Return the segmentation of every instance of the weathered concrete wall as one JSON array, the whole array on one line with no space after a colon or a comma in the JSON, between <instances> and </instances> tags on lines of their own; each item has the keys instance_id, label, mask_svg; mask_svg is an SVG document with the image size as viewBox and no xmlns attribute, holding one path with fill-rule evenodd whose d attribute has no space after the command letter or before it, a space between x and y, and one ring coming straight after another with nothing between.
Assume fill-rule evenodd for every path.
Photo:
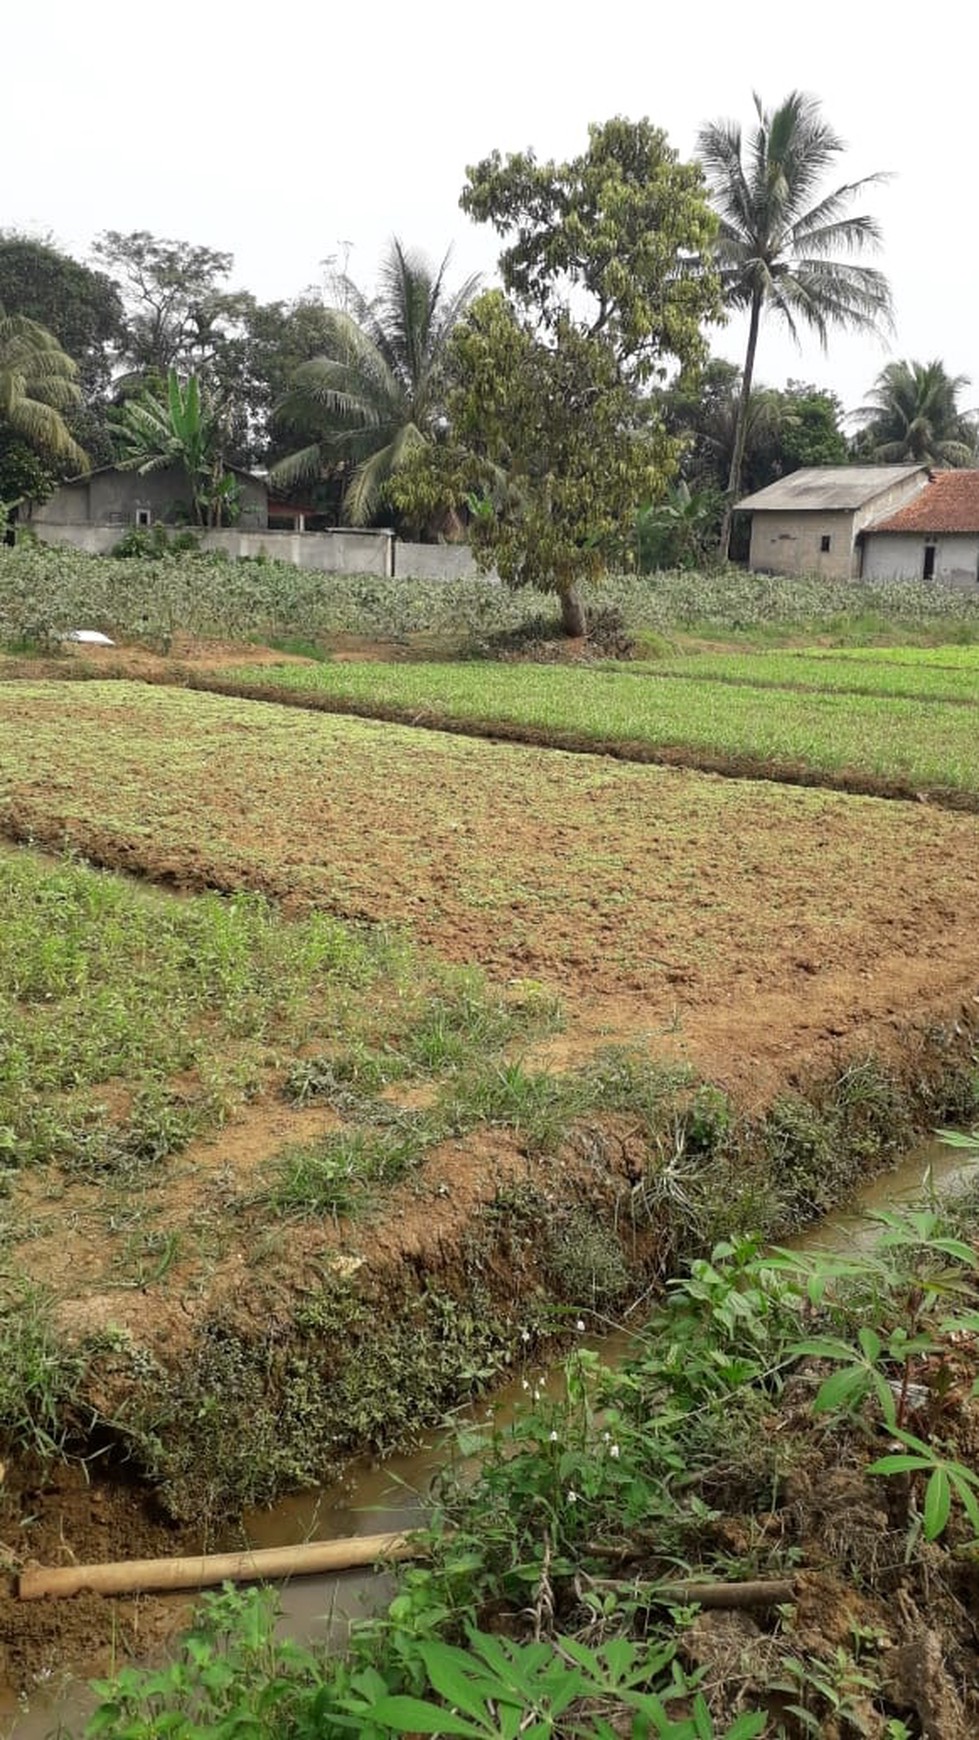
<instances>
[{"instance_id":1,"label":"weathered concrete wall","mask_svg":"<svg viewBox=\"0 0 979 1740\"><path fill-rule=\"evenodd\" d=\"M486 578L499 581L494 571L482 575L467 544L424 544L404 541L397 539L394 548L394 571L397 578L444 581L472 578Z\"/></svg>"},{"instance_id":2,"label":"weathered concrete wall","mask_svg":"<svg viewBox=\"0 0 979 1740\"><path fill-rule=\"evenodd\" d=\"M198 533L202 551L221 551L233 559L262 556L323 573L387 577L392 573L391 533L349 531L299 534L264 531L240 531L236 529ZM35 517L30 524L43 543L73 547L89 554L109 555L129 526L51 523Z\"/></svg>"},{"instance_id":3,"label":"weathered concrete wall","mask_svg":"<svg viewBox=\"0 0 979 1740\"><path fill-rule=\"evenodd\" d=\"M927 472L919 471L899 480L856 509L830 511L800 510L789 511L757 510L752 515L749 568L789 576L816 575L839 581L860 576L860 551L855 542L858 532L912 500L927 483ZM820 547L825 536L831 541L828 552Z\"/></svg>"},{"instance_id":4,"label":"weathered concrete wall","mask_svg":"<svg viewBox=\"0 0 979 1740\"><path fill-rule=\"evenodd\" d=\"M854 577L854 515L852 511L823 512L766 510L752 513L749 567L753 570L794 577L816 575L835 580ZM829 538L829 551L823 551L821 545L824 538Z\"/></svg>"},{"instance_id":5,"label":"weathered concrete wall","mask_svg":"<svg viewBox=\"0 0 979 1740\"><path fill-rule=\"evenodd\" d=\"M919 580L923 578L925 545L934 544L936 551L933 577L937 582L973 591L979 590L979 534L927 536L923 533L871 533L865 534L863 576L867 580Z\"/></svg>"},{"instance_id":6,"label":"weathered concrete wall","mask_svg":"<svg viewBox=\"0 0 979 1740\"><path fill-rule=\"evenodd\" d=\"M264 556L271 560L287 562L304 569L336 574L389 577L392 571L392 534L384 531L335 530L319 533L263 532L246 532L235 529L202 534L201 544L204 551L221 550L232 558Z\"/></svg>"}]
</instances>

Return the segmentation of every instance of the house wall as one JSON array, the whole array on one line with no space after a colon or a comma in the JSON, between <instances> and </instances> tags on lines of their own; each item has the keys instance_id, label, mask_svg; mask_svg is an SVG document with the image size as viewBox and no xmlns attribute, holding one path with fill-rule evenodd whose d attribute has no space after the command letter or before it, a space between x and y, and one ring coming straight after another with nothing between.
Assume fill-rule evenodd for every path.
<instances>
[{"instance_id":1,"label":"house wall","mask_svg":"<svg viewBox=\"0 0 979 1740\"><path fill-rule=\"evenodd\" d=\"M975 591L979 588L979 532L967 535L936 535L932 537L922 533L866 533L864 543L863 578L870 580L921 580L923 575L924 551L927 542L936 546L934 579L941 583Z\"/></svg>"},{"instance_id":2,"label":"house wall","mask_svg":"<svg viewBox=\"0 0 979 1740\"><path fill-rule=\"evenodd\" d=\"M42 525L86 525L113 528L117 539L123 530L135 524L137 508L149 511L152 520L173 524L186 517L188 502L188 483L182 470L171 467L143 476L110 468L94 472L86 479L59 486L49 501L33 511L31 522L39 532ZM267 521L267 487L262 480L237 473L241 513L237 525L241 530L265 528Z\"/></svg>"},{"instance_id":3,"label":"house wall","mask_svg":"<svg viewBox=\"0 0 979 1740\"><path fill-rule=\"evenodd\" d=\"M759 510L752 513L749 565L751 570L789 576L815 575L835 580L854 577L854 513L850 511L787 511ZM830 538L829 552L820 550L823 536Z\"/></svg>"},{"instance_id":4,"label":"house wall","mask_svg":"<svg viewBox=\"0 0 979 1740\"><path fill-rule=\"evenodd\" d=\"M927 482L927 473L923 469L893 483L854 510L755 510L752 515L749 567L753 570L793 576L813 575L838 580L860 577L860 556L856 543L857 533L871 522L885 517L915 497ZM821 539L828 535L831 541L829 552L821 551Z\"/></svg>"}]
</instances>

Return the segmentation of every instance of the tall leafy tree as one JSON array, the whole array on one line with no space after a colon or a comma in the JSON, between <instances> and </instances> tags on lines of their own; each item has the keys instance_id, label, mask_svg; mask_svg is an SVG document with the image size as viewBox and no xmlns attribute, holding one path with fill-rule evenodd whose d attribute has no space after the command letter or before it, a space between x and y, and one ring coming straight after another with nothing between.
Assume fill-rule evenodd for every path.
<instances>
[{"instance_id":1,"label":"tall leafy tree","mask_svg":"<svg viewBox=\"0 0 979 1740\"><path fill-rule=\"evenodd\" d=\"M452 332L476 292L478 280L472 276L453 292L447 287L448 254L436 270L395 238L383 263L377 294L369 299L347 276L339 280L344 305L325 310L325 344L322 354L299 366L278 408L278 418L305 442L276 465L271 476L278 487L288 488L342 465L347 477L344 499L345 518L352 524L368 524L380 508L387 482L412 452L425 447L438 432L444 413L446 351Z\"/></svg>"},{"instance_id":2,"label":"tall leafy tree","mask_svg":"<svg viewBox=\"0 0 979 1740\"><path fill-rule=\"evenodd\" d=\"M846 147L824 118L817 100L795 90L775 110L766 110L755 95L756 124L746 139L736 122L720 121L703 126L697 144L719 221L715 256L728 305L748 312L748 336L742 375L738 425L727 483L729 499L722 532L722 554L728 549L732 505L740 491L747 421L761 321L766 311L781 317L794 337L802 326L812 329L825 345L831 327L871 331L891 318L890 290L882 272L860 263L854 256L879 244L882 234L875 217L852 212L853 200L882 177L875 174L823 191L824 181Z\"/></svg>"},{"instance_id":3,"label":"tall leafy tree","mask_svg":"<svg viewBox=\"0 0 979 1740\"><path fill-rule=\"evenodd\" d=\"M118 467L144 475L173 466L185 472L194 519L200 526L217 526L235 505L236 491L234 475L227 472L224 459L224 430L219 409L206 393L195 375L182 384L175 370L170 370L163 398L148 390L126 400L114 415Z\"/></svg>"},{"instance_id":4,"label":"tall leafy tree","mask_svg":"<svg viewBox=\"0 0 979 1740\"><path fill-rule=\"evenodd\" d=\"M960 408L960 396L970 383L966 375L950 376L940 360L923 363L899 359L888 364L878 376L866 404L857 413L864 427L858 442L860 450L884 463L917 462L942 467L974 466L979 448L979 427L972 416Z\"/></svg>"},{"instance_id":5,"label":"tall leafy tree","mask_svg":"<svg viewBox=\"0 0 979 1740\"><path fill-rule=\"evenodd\" d=\"M447 399L451 440L415 454L391 482L392 494L398 507L409 515L416 500L438 499L433 487L439 474L469 499L472 547L484 567L495 566L504 581L558 594L565 633L581 637L587 628L580 583L598 579L631 539L636 504L662 492L673 465L674 449L666 436L641 417L634 392L623 378L615 348L606 336L585 331L565 316L545 338L498 290L479 297L452 338L452 388Z\"/></svg>"},{"instance_id":6,"label":"tall leafy tree","mask_svg":"<svg viewBox=\"0 0 979 1740\"><path fill-rule=\"evenodd\" d=\"M226 290L225 283L233 267L233 255L200 245L155 236L145 230L127 233L107 231L94 242L94 253L118 283L126 310L121 355L132 377L165 381L170 369L211 379L253 301L248 294Z\"/></svg>"},{"instance_id":7,"label":"tall leafy tree","mask_svg":"<svg viewBox=\"0 0 979 1740\"><path fill-rule=\"evenodd\" d=\"M504 286L517 304L546 330L571 319L579 329L608 339L624 374L638 384L680 362L685 366L703 355L701 324L719 312L717 279L701 265L717 226L703 195L703 178L699 167L681 162L662 131L647 121L615 119L590 127L587 150L564 162L538 162L532 151L502 157L498 151L468 170L460 204L475 221L490 223L505 244L498 263Z\"/></svg>"},{"instance_id":8,"label":"tall leafy tree","mask_svg":"<svg viewBox=\"0 0 979 1740\"><path fill-rule=\"evenodd\" d=\"M468 171L462 206L505 239L499 268L507 291L480 297L453 339L448 441L406 476L402 500L416 480L422 500L434 498L432 470L454 468L458 488L468 486L472 542L478 558L511 584L531 584L558 596L565 632L578 637L587 629L581 582L596 580L632 546L638 505L662 497L676 469L678 451L642 387L672 364L690 367L703 357L702 321L719 312L717 278L696 266L715 229L698 168L681 164L658 128L617 119L590 129L587 150L565 163L538 163L532 154L494 155Z\"/></svg>"},{"instance_id":9,"label":"tall leafy tree","mask_svg":"<svg viewBox=\"0 0 979 1740\"><path fill-rule=\"evenodd\" d=\"M0 429L16 438L43 459L64 469L80 471L88 468L88 457L73 435L65 418L81 403L77 366L47 329L23 315L8 313L0 306Z\"/></svg>"}]
</instances>

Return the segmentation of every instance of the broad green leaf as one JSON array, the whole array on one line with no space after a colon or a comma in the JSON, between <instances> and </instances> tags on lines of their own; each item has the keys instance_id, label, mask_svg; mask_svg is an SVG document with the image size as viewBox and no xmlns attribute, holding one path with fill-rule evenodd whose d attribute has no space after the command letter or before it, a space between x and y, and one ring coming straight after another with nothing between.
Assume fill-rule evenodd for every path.
<instances>
[{"instance_id":1,"label":"broad green leaf","mask_svg":"<svg viewBox=\"0 0 979 1740\"><path fill-rule=\"evenodd\" d=\"M379 1701L369 1712L372 1721L396 1734L404 1734L412 1731L429 1735L471 1736L471 1740L484 1740L494 1732L493 1727L486 1724L476 1726L449 1712L409 1696L395 1695Z\"/></svg>"},{"instance_id":2,"label":"broad green leaf","mask_svg":"<svg viewBox=\"0 0 979 1740\"><path fill-rule=\"evenodd\" d=\"M930 1458L900 1453L892 1453L882 1457L867 1466L866 1473L888 1475L928 1469L934 1466Z\"/></svg>"},{"instance_id":3,"label":"broad green leaf","mask_svg":"<svg viewBox=\"0 0 979 1740\"><path fill-rule=\"evenodd\" d=\"M935 1540L942 1534L947 1524L951 1507L951 1489L948 1474L944 1468L936 1467L930 1477L926 1488L923 1518L924 1533L927 1540Z\"/></svg>"},{"instance_id":4,"label":"broad green leaf","mask_svg":"<svg viewBox=\"0 0 979 1740\"><path fill-rule=\"evenodd\" d=\"M850 1365L833 1373L822 1383L813 1403L815 1412L825 1412L844 1407L865 1393L868 1385L867 1373L859 1366Z\"/></svg>"}]
</instances>

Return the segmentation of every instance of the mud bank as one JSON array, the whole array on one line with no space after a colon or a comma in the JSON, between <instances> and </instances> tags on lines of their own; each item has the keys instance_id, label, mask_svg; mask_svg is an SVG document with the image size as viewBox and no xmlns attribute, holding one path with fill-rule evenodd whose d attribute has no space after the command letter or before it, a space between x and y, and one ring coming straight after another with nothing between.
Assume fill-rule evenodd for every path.
<instances>
[{"instance_id":1,"label":"mud bank","mask_svg":"<svg viewBox=\"0 0 979 1740\"><path fill-rule=\"evenodd\" d=\"M918 1136L945 1122L968 1122L977 1111L976 1012L973 1006L942 1025L908 1026L887 1065L871 1057L842 1058L834 1071L775 1096L764 1115L744 1115L710 1084L664 1082L622 1057L609 1064L603 1104L578 1117L556 1153L539 1153L512 1131L432 1153L418 1178L386 1200L384 1215L372 1223L294 1228L263 1273L233 1271L193 1298L162 1286L115 1300L111 1335L65 1319L61 1333L86 1355L85 1375L73 1398L68 1465L48 1469L12 1459L0 1495L0 1532L9 1579L0 1603L0 1677L17 1690L74 1661L103 1666L108 1635L114 1653L142 1653L179 1621L184 1609L154 1599L18 1605L12 1575L28 1558L54 1563L245 1545L242 1511L299 1485L334 1480L349 1457L410 1446L427 1423L556 1349L579 1318L593 1331L630 1313L689 1255L726 1233L751 1228L780 1239L832 1208L862 1181L896 1163Z\"/></svg>"}]
</instances>

